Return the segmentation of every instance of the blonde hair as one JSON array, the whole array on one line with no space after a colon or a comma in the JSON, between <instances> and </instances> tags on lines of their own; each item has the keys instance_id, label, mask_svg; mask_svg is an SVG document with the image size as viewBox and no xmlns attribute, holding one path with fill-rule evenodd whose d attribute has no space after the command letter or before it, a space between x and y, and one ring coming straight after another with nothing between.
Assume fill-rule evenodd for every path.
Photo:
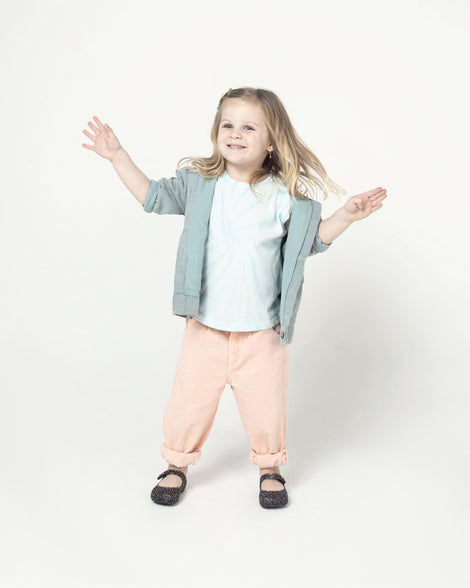
<instances>
[{"instance_id":1,"label":"blonde hair","mask_svg":"<svg viewBox=\"0 0 470 588\"><path fill-rule=\"evenodd\" d=\"M184 157L177 163L178 169L184 165L206 178L220 177L225 168L225 161L217 148L217 140L221 118L222 108L226 100L233 99L253 100L260 104L263 110L270 140L274 148L271 159L267 154L261 168L252 173L249 183L251 188L254 193L254 185L269 176L279 179L286 187L289 193L297 198L306 199L311 194L316 195L318 191L323 192L326 201L329 192L337 194L346 194L345 190L328 177L326 170L320 161L299 137L293 126L283 105L278 97L270 90L247 87L231 89L224 94L219 101L211 132L211 140L214 148L211 157Z\"/></svg>"}]
</instances>

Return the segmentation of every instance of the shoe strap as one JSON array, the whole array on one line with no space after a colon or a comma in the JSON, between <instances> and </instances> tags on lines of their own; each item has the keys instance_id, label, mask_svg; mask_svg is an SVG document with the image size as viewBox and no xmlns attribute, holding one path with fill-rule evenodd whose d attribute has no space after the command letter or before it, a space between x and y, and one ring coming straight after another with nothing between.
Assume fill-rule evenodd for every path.
<instances>
[{"instance_id":1,"label":"shoe strap","mask_svg":"<svg viewBox=\"0 0 470 588\"><path fill-rule=\"evenodd\" d=\"M182 485L180 488L181 492L185 489L187 481L186 477L184 473L178 470L172 469L168 469L160 474L157 478L157 479L164 478L169 475L173 474L179 476L182 480Z\"/></svg>"},{"instance_id":2,"label":"shoe strap","mask_svg":"<svg viewBox=\"0 0 470 588\"><path fill-rule=\"evenodd\" d=\"M263 474L260 478L260 487L263 480L268 479L274 479L279 481L283 484L285 485L286 481L285 480L280 474L276 473L265 473L267 474Z\"/></svg>"}]
</instances>

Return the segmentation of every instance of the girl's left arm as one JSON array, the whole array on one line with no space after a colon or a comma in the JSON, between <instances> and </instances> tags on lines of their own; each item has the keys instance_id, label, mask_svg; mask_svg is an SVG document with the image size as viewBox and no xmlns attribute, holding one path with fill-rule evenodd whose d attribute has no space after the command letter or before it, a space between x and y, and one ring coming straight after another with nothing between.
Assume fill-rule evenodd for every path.
<instances>
[{"instance_id":1,"label":"girl's left arm","mask_svg":"<svg viewBox=\"0 0 470 588\"><path fill-rule=\"evenodd\" d=\"M386 189L379 187L366 192L350 197L344 205L340 208L331 216L321 221L318 228L318 235L323 243L329 244L344 231L355 221L361 220L378 210L384 205L381 203L387 196Z\"/></svg>"}]
</instances>

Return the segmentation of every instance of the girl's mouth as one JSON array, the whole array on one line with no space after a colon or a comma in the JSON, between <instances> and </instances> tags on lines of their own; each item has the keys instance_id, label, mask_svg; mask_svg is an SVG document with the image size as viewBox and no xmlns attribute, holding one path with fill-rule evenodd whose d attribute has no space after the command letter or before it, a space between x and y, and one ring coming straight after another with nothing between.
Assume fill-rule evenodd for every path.
<instances>
[{"instance_id":1,"label":"girl's mouth","mask_svg":"<svg viewBox=\"0 0 470 588\"><path fill-rule=\"evenodd\" d=\"M227 147L234 150L239 150L244 149L247 147L240 145L232 144L228 144Z\"/></svg>"}]
</instances>

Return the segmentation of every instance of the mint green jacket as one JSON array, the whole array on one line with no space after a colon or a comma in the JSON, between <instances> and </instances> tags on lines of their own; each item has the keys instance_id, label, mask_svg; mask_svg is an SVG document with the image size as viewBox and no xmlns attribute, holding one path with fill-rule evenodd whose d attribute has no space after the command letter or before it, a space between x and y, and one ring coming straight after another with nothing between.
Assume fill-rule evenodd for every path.
<instances>
[{"instance_id":1,"label":"mint green jacket","mask_svg":"<svg viewBox=\"0 0 470 588\"><path fill-rule=\"evenodd\" d=\"M160 214L177 214L185 216L183 231L180 237L177 253L175 273L172 312L179 316L194 316L198 312L202 279L203 261L213 197L217 178L208 179L182 168L177 171L175 177L151 180L143 207L144 211ZM304 265L307 257L326 250L331 244L324 244L318 236L318 226L321 221L321 203L306 197L305 199L296 198L293 204L288 231L281 244L282 260L282 281L280 297L280 344L290 344L293 337L295 321L300 302L304 278Z\"/></svg>"}]
</instances>

